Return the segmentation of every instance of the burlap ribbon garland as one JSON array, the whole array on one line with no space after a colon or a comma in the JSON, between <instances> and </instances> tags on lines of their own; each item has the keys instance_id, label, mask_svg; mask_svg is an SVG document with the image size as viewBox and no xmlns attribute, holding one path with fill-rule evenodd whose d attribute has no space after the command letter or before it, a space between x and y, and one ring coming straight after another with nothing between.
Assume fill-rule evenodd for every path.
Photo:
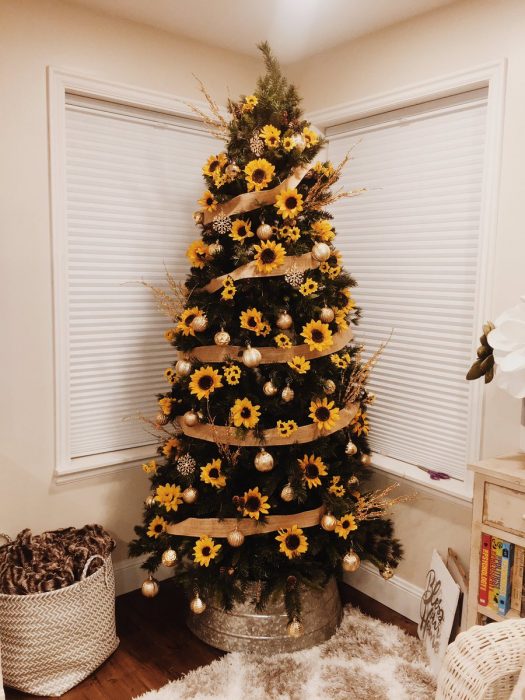
<instances>
[{"instance_id":1,"label":"burlap ribbon garland","mask_svg":"<svg viewBox=\"0 0 525 700\"><path fill-rule=\"evenodd\" d=\"M276 427L264 431L262 437L258 437L251 431L241 437L237 436L235 427L201 423L190 427L185 424L180 415L174 420L186 436L210 442L245 447L266 446L278 446L312 442L320 438L328 436L348 426L355 416L359 408L359 404L352 404L340 410L338 419L330 430L320 430L315 423L299 426L289 437L283 437Z\"/></svg>"},{"instance_id":2,"label":"burlap ribbon garland","mask_svg":"<svg viewBox=\"0 0 525 700\"><path fill-rule=\"evenodd\" d=\"M203 223L206 225L212 222L216 216L230 216L254 210L263 206L274 204L277 196L284 190L296 188L310 168L309 164L295 168L291 175L273 189L256 192L250 192L239 195L219 206L212 212L204 212L204 216Z\"/></svg>"},{"instance_id":3,"label":"burlap ribbon garland","mask_svg":"<svg viewBox=\"0 0 525 700\"><path fill-rule=\"evenodd\" d=\"M284 363L290 361L296 356L302 356L307 360L316 359L337 352L346 346L353 338L352 328L350 327L344 331L336 333L332 336L332 345L323 351L315 350L310 350L309 346L305 344L285 348L271 347L257 347L262 356L261 364L267 364ZM194 358L202 362L217 363L223 362L228 358L240 358L246 348L242 346L218 346L198 346L183 356L187 358Z\"/></svg>"},{"instance_id":4,"label":"burlap ribbon garland","mask_svg":"<svg viewBox=\"0 0 525 700\"><path fill-rule=\"evenodd\" d=\"M299 527L304 528L319 525L320 520L325 511L324 505L317 508L296 514L267 516L266 522L259 522L253 519L247 519L240 520L233 518L220 519L216 518L188 518L181 522L168 525L165 531L171 535L197 537L208 536L218 538L226 538L231 531L238 529L246 536L262 534L288 528L295 524Z\"/></svg>"},{"instance_id":5,"label":"burlap ribbon garland","mask_svg":"<svg viewBox=\"0 0 525 700\"><path fill-rule=\"evenodd\" d=\"M285 256L283 263L268 273L262 273L257 271L257 265L256 261L252 261L235 269L229 273L213 279L205 286L195 291L212 293L223 287L228 276L235 281L243 279L251 279L265 277L273 277L282 276L293 269L300 273L310 269L315 269L320 265L319 261L315 260L310 252L299 256Z\"/></svg>"}]
</instances>

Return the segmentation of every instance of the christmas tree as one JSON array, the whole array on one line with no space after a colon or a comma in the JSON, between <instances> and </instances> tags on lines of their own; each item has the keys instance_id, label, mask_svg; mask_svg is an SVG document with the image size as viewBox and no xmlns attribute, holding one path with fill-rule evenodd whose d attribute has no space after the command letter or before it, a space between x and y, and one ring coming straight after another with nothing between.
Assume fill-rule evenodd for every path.
<instances>
[{"instance_id":1,"label":"christmas tree","mask_svg":"<svg viewBox=\"0 0 525 700\"><path fill-rule=\"evenodd\" d=\"M136 538L130 545L131 556L148 555L143 567L152 574L161 564L174 567L175 579L194 596L190 607L198 614L212 597L228 610L235 601L243 601L248 582L261 581L260 608L274 592L283 591L290 621L300 621L302 586L323 586L332 575L357 569L361 558L373 562L387 579L398 564L402 550L385 515L392 503L387 491L366 492L362 486L370 466L367 408L374 398L364 386L376 356L364 362L361 347L352 343L352 324L357 324L360 313L350 293L355 282L342 266L331 215L325 207L349 193L332 191L342 167L314 159L325 142L302 117L297 89L286 81L267 44L260 45L267 69L253 94L228 103L229 122L203 88L211 113L201 115L211 131L226 141L225 151L210 156L202 169L207 186L194 217L202 235L187 250L192 269L184 285L168 277L170 291L154 290L160 305L173 320L165 335L174 348L174 366L164 371L170 390L158 397L160 413L153 425L162 437L158 458L142 466L151 477L151 493L145 500L144 525L136 527ZM145 590L155 593L155 582L150 578Z\"/></svg>"}]
</instances>

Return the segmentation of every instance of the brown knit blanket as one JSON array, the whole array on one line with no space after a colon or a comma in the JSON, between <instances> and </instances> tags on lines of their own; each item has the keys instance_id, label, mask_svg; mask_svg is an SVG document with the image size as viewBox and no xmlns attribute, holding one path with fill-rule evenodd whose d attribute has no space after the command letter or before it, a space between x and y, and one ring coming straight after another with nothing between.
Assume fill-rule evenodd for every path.
<instances>
[{"instance_id":1,"label":"brown knit blanket","mask_svg":"<svg viewBox=\"0 0 525 700\"><path fill-rule=\"evenodd\" d=\"M80 580L83 569L89 557L98 554L106 558L115 547L115 542L100 525L87 525L79 529L71 527L43 533L39 535L32 535L31 530L27 529L19 533L15 540L0 547L0 594L28 594L45 592L66 587ZM99 559L95 559L90 565L88 573L92 574L104 563Z\"/></svg>"}]
</instances>

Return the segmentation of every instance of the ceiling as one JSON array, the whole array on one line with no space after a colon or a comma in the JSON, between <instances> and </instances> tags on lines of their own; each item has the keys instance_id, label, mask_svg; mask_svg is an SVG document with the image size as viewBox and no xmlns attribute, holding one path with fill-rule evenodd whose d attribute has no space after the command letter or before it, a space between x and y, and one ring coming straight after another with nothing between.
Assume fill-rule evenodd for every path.
<instances>
[{"instance_id":1,"label":"ceiling","mask_svg":"<svg viewBox=\"0 0 525 700\"><path fill-rule=\"evenodd\" d=\"M207 44L257 56L256 44L264 39L269 41L279 59L284 63L300 60L360 36L441 6L449 4L455 0L147 0L68 0L71 2L198 40Z\"/></svg>"}]
</instances>

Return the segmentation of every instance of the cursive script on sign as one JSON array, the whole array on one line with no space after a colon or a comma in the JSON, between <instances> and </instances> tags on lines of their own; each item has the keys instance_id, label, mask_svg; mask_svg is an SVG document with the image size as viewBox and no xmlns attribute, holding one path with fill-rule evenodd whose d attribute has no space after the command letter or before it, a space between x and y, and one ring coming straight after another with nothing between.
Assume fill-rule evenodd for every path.
<instances>
[{"instance_id":1,"label":"cursive script on sign","mask_svg":"<svg viewBox=\"0 0 525 700\"><path fill-rule=\"evenodd\" d=\"M427 638L430 642L433 649L437 654L439 648L441 633L441 628L444 618L444 611L442 603L442 585L441 580L438 580L434 569L430 569L427 574L426 587L421 599L420 610L419 635L421 639Z\"/></svg>"}]
</instances>

